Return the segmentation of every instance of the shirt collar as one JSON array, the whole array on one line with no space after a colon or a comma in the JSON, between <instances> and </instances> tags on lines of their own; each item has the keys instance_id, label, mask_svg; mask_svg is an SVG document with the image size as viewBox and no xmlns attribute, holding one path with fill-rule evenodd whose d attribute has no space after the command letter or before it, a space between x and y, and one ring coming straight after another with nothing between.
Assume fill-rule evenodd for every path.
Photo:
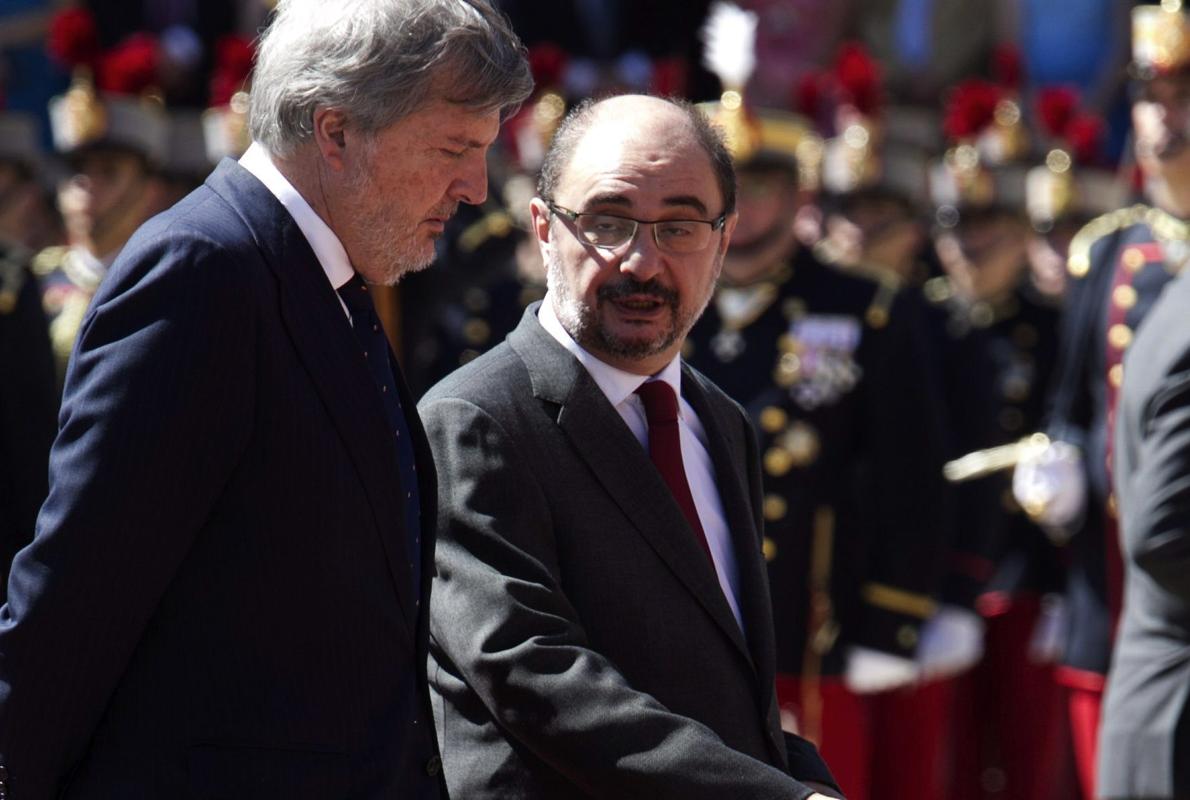
<instances>
[{"instance_id":1,"label":"shirt collar","mask_svg":"<svg viewBox=\"0 0 1190 800\"><path fill-rule=\"evenodd\" d=\"M552 295L548 291L538 311L539 322L548 333L579 360L605 395L614 409L633 395L637 388L649 380L661 380L669 384L677 398L681 397L681 378L680 355L676 355L662 370L650 377L627 372L605 363L579 345L562 326L554 311Z\"/></svg>"},{"instance_id":2,"label":"shirt collar","mask_svg":"<svg viewBox=\"0 0 1190 800\"><path fill-rule=\"evenodd\" d=\"M267 150L255 140L239 160L240 164L262 182L291 215L311 247L333 287L338 290L356 274L342 243L333 231L278 169Z\"/></svg>"}]
</instances>

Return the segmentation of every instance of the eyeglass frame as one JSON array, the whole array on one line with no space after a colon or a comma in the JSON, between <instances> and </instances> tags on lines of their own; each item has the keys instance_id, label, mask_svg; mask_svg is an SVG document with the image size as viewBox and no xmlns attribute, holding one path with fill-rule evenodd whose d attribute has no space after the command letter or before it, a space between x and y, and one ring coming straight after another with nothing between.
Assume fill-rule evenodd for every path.
<instances>
[{"instance_id":1,"label":"eyeglass frame","mask_svg":"<svg viewBox=\"0 0 1190 800\"><path fill-rule=\"evenodd\" d=\"M672 219L642 220L623 215L603 212L579 212L559 206L551 199L541 198L552 214L562 217L577 225L578 218L584 216L605 216L632 222L634 226L632 232L624 241L614 245L603 245L592 242L581 236L576 236L581 242L606 251L614 251L635 241L641 225L653 225L653 237L655 245L662 251L679 255L690 255L706 250L707 244L699 249L686 252L674 251L661 244L658 238L656 225L662 223L703 223L711 226L711 233L723 231L729 212L726 211L713 220L697 219Z\"/></svg>"}]
</instances>

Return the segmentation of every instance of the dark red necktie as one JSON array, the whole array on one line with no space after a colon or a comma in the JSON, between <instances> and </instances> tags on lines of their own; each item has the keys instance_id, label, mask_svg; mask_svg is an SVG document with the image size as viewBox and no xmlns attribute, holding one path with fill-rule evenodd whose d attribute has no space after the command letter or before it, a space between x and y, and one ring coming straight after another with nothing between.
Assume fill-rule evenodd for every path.
<instances>
[{"instance_id":1,"label":"dark red necktie","mask_svg":"<svg viewBox=\"0 0 1190 800\"><path fill-rule=\"evenodd\" d=\"M714 562L687 480L681 453L677 397L667 382L658 380L645 382L635 391L644 404L648 426L649 452L651 459L669 488L708 557Z\"/></svg>"}]
</instances>

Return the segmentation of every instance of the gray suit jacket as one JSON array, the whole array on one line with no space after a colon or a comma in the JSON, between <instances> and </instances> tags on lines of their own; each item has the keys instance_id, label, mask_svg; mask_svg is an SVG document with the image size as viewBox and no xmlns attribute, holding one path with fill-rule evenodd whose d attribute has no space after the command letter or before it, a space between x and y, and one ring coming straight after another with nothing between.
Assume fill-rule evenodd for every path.
<instances>
[{"instance_id":1,"label":"gray suit jacket","mask_svg":"<svg viewBox=\"0 0 1190 800\"><path fill-rule=\"evenodd\" d=\"M452 796L466 798L800 798L810 793L789 775L834 783L811 745L796 739L787 756L774 695L774 647L769 597L760 545L760 480L754 436L742 410L696 371L683 368L683 392L705 427L723 505L734 539L746 632L741 632L720 590L714 571L648 455L580 363L539 326L534 305L503 344L439 383L419 406L439 469L441 509L432 605L430 678L445 771Z\"/></svg>"},{"instance_id":2,"label":"gray suit jacket","mask_svg":"<svg viewBox=\"0 0 1190 800\"><path fill-rule=\"evenodd\" d=\"M1190 271L1185 271L1166 290L1140 328L1125 361L1125 383L1118 407L1113 472L1120 514L1126 574L1123 616L1110 670L1099 749L1099 794L1109 798L1190 798L1190 323Z\"/></svg>"}]
</instances>

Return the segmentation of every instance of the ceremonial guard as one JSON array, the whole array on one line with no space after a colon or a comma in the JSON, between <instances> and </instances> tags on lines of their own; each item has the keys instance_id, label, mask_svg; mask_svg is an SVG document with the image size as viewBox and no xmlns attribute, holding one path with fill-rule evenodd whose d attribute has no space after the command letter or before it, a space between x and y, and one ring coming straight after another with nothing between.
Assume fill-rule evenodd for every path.
<instances>
[{"instance_id":1,"label":"ceremonial guard","mask_svg":"<svg viewBox=\"0 0 1190 800\"><path fill-rule=\"evenodd\" d=\"M1190 255L1190 150L1186 133L1190 110L1185 73L1190 64L1190 31L1185 13L1177 2L1135 8L1133 14L1133 50L1134 96L1132 110L1137 161L1144 177L1146 194L1152 205L1136 205L1097 217L1076 236L1070 246L1067 310L1062 327L1057 377L1046 429L1052 443L1020 462L1014 477L1014 490L1022 505L1055 536L1067 540L1069 635L1059 679L1067 690L1069 716L1081 790L1085 798L1101 796L1095 785L1096 743L1102 696L1122 590L1118 521L1111 483L1116 402L1124 379L1123 359L1139 326Z\"/></svg>"},{"instance_id":2,"label":"ceremonial guard","mask_svg":"<svg viewBox=\"0 0 1190 800\"><path fill-rule=\"evenodd\" d=\"M46 211L40 172L41 162L36 123L30 115L0 112L0 595L4 590L12 557L33 538L35 519L47 492L48 454L56 427L57 399L52 358L38 284L30 269L33 247L44 244Z\"/></svg>"},{"instance_id":3,"label":"ceremonial guard","mask_svg":"<svg viewBox=\"0 0 1190 800\"><path fill-rule=\"evenodd\" d=\"M74 68L74 82L66 94L50 100L50 116L54 148L66 165L68 176L59 186L58 202L66 230L67 245L47 248L35 257L33 267L42 282L44 308L50 319L50 334L61 386L69 356L86 308L112 262L137 227L160 208L164 195L157 171L167 152L168 120L155 87L156 42L140 35L105 53L99 52L93 23L85 9L64 11L54 22L51 40L56 58Z\"/></svg>"},{"instance_id":4,"label":"ceremonial guard","mask_svg":"<svg viewBox=\"0 0 1190 800\"><path fill-rule=\"evenodd\" d=\"M858 800L870 797L940 796L938 754L945 732L917 691L908 689L918 678L917 656L923 627L935 614L945 541L937 402L916 323L892 284L842 273L820 263L798 240L795 221L804 193L799 187L798 153L806 158L800 179L810 181L821 145L799 117L772 111L745 109L740 92L749 75L730 56L749 49L725 32L747 26L746 14L711 29L708 45L712 63L728 90L711 112L728 133L738 165L740 218L725 260L720 289L690 336L686 358L745 406L758 426L764 469L765 545L777 632L778 693L785 725L818 742L847 797Z\"/></svg>"},{"instance_id":5,"label":"ceremonial guard","mask_svg":"<svg viewBox=\"0 0 1190 800\"><path fill-rule=\"evenodd\" d=\"M1099 198L1075 192L1074 150L1067 141L1042 134L1048 165L1026 171L1028 144L1015 91L1003 85L971 80L953 89L945 118L952 146L929 173L936 207L935 246L944 274L927 282L923 291L932 312L948 394L953 436L960 452L976 451L950 464L948 476L959 482L953 591L959 602L977 611L985 633L983 659L963 681L958 724L967 732L956 745L956 797L1048 800L1063 782L1066 755L1061 698L1053 679L1064 619L1060 599L1064 576L1060 553L1012 497L1010 472L1012 456L1035 444L1017 444L1040 425L1056 361L1060 310L1046 272L1033 264L1041 252L1065 247L1061 234ZM1091 186L1093 175L1079 174L1077 187ZM1030 724L1021 725L1020 707L1029 707Z\"/></svg>"}]
</instances>

